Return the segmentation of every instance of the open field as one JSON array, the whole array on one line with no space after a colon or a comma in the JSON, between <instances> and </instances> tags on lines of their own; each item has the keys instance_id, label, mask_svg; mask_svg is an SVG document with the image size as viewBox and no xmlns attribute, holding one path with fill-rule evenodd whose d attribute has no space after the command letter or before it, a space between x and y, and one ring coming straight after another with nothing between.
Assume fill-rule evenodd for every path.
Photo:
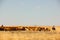
<instances>
[{"instance_id":1,"label":"open field","mask_svg":"<svg viewBox=\"0 0 60 40\"><path fill-rule=\"evenodd\" d=\"M60 40L60 32L42 32L44 31L38 32L33 32L21 31L22 32L18 31L9 31L11 32L7 31L0 31L0 40Z\"/></svg>"}]
</instances>

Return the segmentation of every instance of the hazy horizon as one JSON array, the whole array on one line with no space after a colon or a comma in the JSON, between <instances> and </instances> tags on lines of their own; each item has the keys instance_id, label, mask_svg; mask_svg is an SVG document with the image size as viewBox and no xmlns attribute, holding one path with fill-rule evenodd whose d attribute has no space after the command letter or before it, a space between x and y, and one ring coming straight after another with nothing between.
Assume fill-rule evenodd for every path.
<instances>
[{"instance_id":1,"label":"hazy horizon","mask_svg":"<svg viewBox=\"0 0 60 40\"><path fill-rule=\"evenodd\" d=\"M60 25L60 0L0 0L0 25L3 25L1 24L6 25Z\"/></svg>"}]
</instances>

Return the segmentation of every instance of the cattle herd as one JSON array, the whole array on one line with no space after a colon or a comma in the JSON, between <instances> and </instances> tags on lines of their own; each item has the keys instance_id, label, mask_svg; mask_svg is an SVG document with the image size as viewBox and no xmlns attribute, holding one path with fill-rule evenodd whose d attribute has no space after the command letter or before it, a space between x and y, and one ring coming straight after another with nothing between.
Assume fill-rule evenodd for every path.
<instances>
[{"instance_id":1,"label":"cattle herd","mask_svg":"<svg viewBox=\"0 0 60 40\"><path fill-rule=\"evenodd\" d=\"M46 27L31 27L33 26L27 27L21 26L15 27L11 26L13 27L4 27L2 24L0 27L0 31L51 31L52 28L52 30L56 30L55 26L54 25L51 29Z\"/></svg>"}]
</instances>

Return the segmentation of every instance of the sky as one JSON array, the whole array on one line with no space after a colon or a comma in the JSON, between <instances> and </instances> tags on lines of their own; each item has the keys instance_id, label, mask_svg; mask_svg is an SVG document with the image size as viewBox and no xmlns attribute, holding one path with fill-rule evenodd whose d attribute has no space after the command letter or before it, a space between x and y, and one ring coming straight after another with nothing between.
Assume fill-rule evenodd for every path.
<instances>
[{"instance_id":1,"label":"sky","mask_svg":"<svg viewBox=\"0 0 60 40\"><path fill-rule=\"evenodd\" d=\"M3 25L1 24L6 25L60 25L60 0L0 0L0 25Z\"/></svg>"}]
</instances>

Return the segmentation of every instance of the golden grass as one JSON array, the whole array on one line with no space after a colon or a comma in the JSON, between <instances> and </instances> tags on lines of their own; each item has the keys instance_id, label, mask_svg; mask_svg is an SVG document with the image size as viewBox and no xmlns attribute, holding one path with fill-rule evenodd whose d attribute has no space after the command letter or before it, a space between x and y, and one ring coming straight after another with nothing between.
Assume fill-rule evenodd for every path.
<instances>
[{"instance_id":1,"label":"golden grass","mask_svg":"<svg viewBox=\"0 0 60 40\"><path fill-rule=\"evenodd\" d=\"M30 32L24 31L26 32L20 31L22 32L18 31L9 31L11 32L7 31L0 31L0 40L60 40L60 32L42 32L44 31L38 32Z\"/></svg>"}]
</instances>

